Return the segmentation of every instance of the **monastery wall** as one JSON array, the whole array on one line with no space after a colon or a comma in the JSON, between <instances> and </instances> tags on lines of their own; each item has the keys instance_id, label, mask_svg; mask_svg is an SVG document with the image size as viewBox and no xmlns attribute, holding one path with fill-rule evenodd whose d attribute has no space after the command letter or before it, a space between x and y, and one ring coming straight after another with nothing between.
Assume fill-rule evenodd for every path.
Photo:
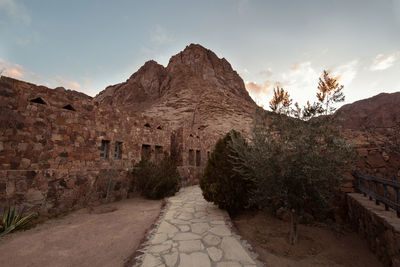
<instances>
[{"instance_id":1,"label":"monastery wall","mask_svg":"<svg viewBox=\"0 0 400 267\"><path fill-rule=\"evenodd\" d=\"M181 135L173 133L168 127L155 120L117 108L99 107L92 102L92 98L77 92L58 88L54 90L8 78L2 77L0 81L0 132L0 206L22 204L45 213L58 213L71 209L84 206L93 201L111 201L125 198L133 190L131 172L134 165L143 157L149 157L154 160L160 160L164 152L170 153L172 140L176 152L182 159L179 170L186 181L200 175L204 167L211 144L204 146L201 142L206 140L197 134L192 137L184 130L178 130ZM188 162L189 149L193 150L194 155L201 155L200 164Z\"/></svg>"},{"instance_id":2,"label":"monastery wall","mask_svg":"<svg viewBox=\"0 0 400 267\"><path fill-rule=\"evenodd\" d=\"M182 177L185 177L184 184L195 184L202 175L208 159L219 137L211 134L205 134L198 130L184 128L180 128L173 133L171 137L171 154L176 161L178 166L178 169Z\"/></svg>"}]
</instances>

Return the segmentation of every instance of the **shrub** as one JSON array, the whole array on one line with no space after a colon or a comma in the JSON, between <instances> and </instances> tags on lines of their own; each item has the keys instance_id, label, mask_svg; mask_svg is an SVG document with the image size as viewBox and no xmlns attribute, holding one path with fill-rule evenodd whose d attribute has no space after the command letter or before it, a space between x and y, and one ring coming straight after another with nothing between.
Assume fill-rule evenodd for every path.
<instances>
[{"instance_id":1,"label":"shrub","mask_svg":"<svg viewBox=\"0 0 400 267\"><path fill-rule=\"evenodd\" d=\"M2 218L0 222L0 236L3 236L13 231L18 230L24 229L27 225L33 218L37 216L37 212L33 212L23 217L24 209L21 209L19 213L17 212L16 207L11 208L10 206L3 210Z\"/></svg>"},{"instance_id":2,"label":"shrub","mask_svg":"<svg viewBox=\"0 0 400 267\"><path fill-rule=\"evenodd\" d=\"M140 191L141 195L151 199L159 199L170 196L174 195L180 189L181 183L181 178L175 164L166 152L161 162L154 162L147 159L142 160L134 166L133 172L133 176L135 180L136 188Z\"/></svg>"},{"instance_id":3,"label":"shrub","mask_svg":"<svg viewBox=\"0 0 400 267\"><path fill-rule=\"evenodd\" d=\"M222 209L226 209L231 216L236 215L241 210L248 206L248 193L251 186L251 182L245 179L236 172L233 171L232 157L234 156L233 151L230 146L232 136L239 138L245 143L245 142L239 133L235 131L232 131L217 142L213 151L207 163L203 177L200 180L200 185L205 199L216 204Z\"/></svg>"},{"instance_id":4,"label":"shrub","mask_svg":"<svg viewBox=\"0 0 400 267\"><path fill-rule=\"evenodd\" d=\"M339 194L338 190L344 174L352 169L351 162L354 156L353 148L346 141L337 127L334 127L335 117L330 116L336 109L331 105L344 101L343 89L334 78L329 77L329 73L325 71L320 79L317 93L318 101L312 104L308 103L304 108L300 108L298 104L293 108L289 94L282 88L274 89L274 97L270 103L270 107L276 113L270 114L263 111L255 121L250 145L246 146L240 141L233 138L231 148L236 152L238 164L234 165L234 170L255 183L255 189L251 193L250 202L262 207L270 203L280 206L291 214L291 230L289 238L291 244L295 244L298 238L297 231L298 218L306 212L322 218L332 211L332 202L335 196Z\"/></svg>"}]
</instances>

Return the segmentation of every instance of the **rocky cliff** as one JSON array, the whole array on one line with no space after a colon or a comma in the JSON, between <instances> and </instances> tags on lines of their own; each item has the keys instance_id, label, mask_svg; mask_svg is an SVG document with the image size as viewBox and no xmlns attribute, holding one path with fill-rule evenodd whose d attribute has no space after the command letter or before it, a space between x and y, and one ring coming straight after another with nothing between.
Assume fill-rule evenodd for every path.
<instances>
[{"instance_id":1,"label":"rocky cliff","mask_svg":"<svg viewBox=\"0 0 400 267\"><path fill-rule=\"evenodd\" d=\"M360 170L365 171L389 175L390 174L396 174L400 176L400 92L395 93L382 93L373 97L355 102L351 104L345 105L338 110L336 114L341 117L342 121L340 122L343 132L348 139L355 144L356 150L360 156L358 167Z\"/></svg>"},{"instance_id":2,"label":"rocky cliff","mask_svg":"<svg viewBox=\"0 0 400 267\"><path fill-rule=\"evenodd\" d=\"M395 93L382 93L373 97L357 101L351 104L344 105L335 113L339 115L344 119L342 123L343 128L355 130L363 130L371 128L388 128L400 124L400 91Z\"/></svg>"},{"instance_id":3,"label":"rocky cliff","mask_svg":"<svg viewBox=\"0 0 400 267\"><path fill-rule=\"evenodd\" d=\"M215 53L199 45L191 44L181 52L171 58L166 68L153 61L149 61L135 73L125 82L108 87L97 95L94 100L101 105L109 105L125 107L142 113L148 116L157 118L169 123L173 129L182 126L223 134L233 128L240 130L248 129L257 106L246 91L244 83L240 76L232 68L226 59L217 57Z\"/></svg>"}]
</instances>

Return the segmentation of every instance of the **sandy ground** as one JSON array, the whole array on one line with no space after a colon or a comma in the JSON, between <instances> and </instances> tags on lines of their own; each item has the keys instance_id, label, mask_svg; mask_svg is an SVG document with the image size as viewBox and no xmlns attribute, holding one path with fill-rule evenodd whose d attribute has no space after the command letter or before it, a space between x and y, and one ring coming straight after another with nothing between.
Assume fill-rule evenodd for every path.
<instances>
[{"instance_id":1,"label":"sandy ground","mask_svg":"<svg viewBox=\"0 0 400 267\"><path fill-rule=\"evenodd\" d=\"M95 207L90 213L86 208L71 213L61 218L49 220L29 230L10 234L0 239L0 267L39 266L123 266L124 262L129 258L139 245L146 231L156 219L161 209L161 201L146 200L141 198L134 198Z\"/></svg>"},{"instance_id":2,"label":"sandy ground","mask_svg":"<svg viewBox=\"0 0 400 267\"><path fill-rule=\"evenodd\" d=\"M248 212L237 217L233 220L235 225L242 237L250 243L263 261L268 263L269 266L290 267L336 266L367 267L378 267L383 266L378 260L376 256L369 250L366 244L356 233L348 231L339 234L335 234L331 229L323 225L313 226L299 225L299 240L298 244L293 246L288 243L287 239L291 223L280 220L261 212Z\"/></svg>"}]
</instances>

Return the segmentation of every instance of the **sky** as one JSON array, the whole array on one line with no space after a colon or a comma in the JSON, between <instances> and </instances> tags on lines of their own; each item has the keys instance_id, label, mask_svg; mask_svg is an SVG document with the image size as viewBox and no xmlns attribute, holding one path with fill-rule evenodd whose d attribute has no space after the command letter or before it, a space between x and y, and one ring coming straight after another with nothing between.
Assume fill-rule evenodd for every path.
<instances>
[{"instance_id":1,"label":"sky","mask_svg":"<svg viewBox=\"0 0 400 267\"><path fill-rule=\"evenodd\" d=\"M191 43L198 43L213 51L221 58L226 58L243 79L250 94L258 104L267 107L275 86L280 86L289 92L295 102L302 104L307 100L314 101L319 78L326 69L343 84L346 104L385 92L389 93L400 91L400 0L282 0L278 1L260 0L153 0L142 1L128 0L107 1L103 0L25 0L0 0L0 71L4 75L54 88L58 86L76 90L94 96L109 85L125 81L148 60L153 59L166 67L171 56L178 53Z\"/></svg>"}]
</instances>

